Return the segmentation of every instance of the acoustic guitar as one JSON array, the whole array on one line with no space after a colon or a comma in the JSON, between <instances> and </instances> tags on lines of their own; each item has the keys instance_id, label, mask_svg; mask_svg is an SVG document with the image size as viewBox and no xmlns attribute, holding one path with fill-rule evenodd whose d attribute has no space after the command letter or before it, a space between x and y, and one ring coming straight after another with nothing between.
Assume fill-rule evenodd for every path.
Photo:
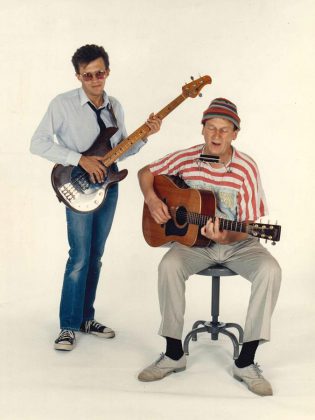
<instances>
[{"instance_id":1,"label":"acoustic guitar","mask_svg":"<svg viewBox=\"0 0 315 420\"><path fill-rule=\"evenodd\" d=\"M102 156L101 161L107 169L107 173L104 182L100 183L92 183L88 174L84 169L79 166L64 166L60 164L55 165L52 171L51 178L52 186L57 196L58 200L74 211L80 213L87 213L92 212L99 208L104 202L109 187L125 178L129 172L125 169L115 173L113 169L113 165L117 160L121 156L140 140L146 137L150 129L145 123L134 132L112 149L110 146L110 139L117 130L115 127L111 127L100 133L91 147L82 154L86 156ZM210 76L206 75L186 84L182 88L182 93L155 115L162 120L182 103L187 97L194 98L200 94L201 89L212 81Z\"/></svg>"},{"instance_id":2,"label":"acoustic guitar","mask_svg":"<svg viewBox=\"0 0 315 420\"><path fill-rule=\"evenodd\" d=\"M144 238L149 245L153 247L158 247L173 242L178 242L184 245L189 246L206 247L210 245L211 241L200 233L201 229L207 222L211 218L215 217L216 201L214 193L209 190L201 190L189 188L185 182L178 177L163 175L154 176L154 190L158 196L168 207L171 218L166 224L159 224L155 222L150 213L148 206L144 202L142 226ZM219 218L219 225L221 230L225 230L239 232L244 232L255 237L271 240L273 245L280 240L281 230L281 226L254 222L239 222Z\"/></svg>"}]
</instances>

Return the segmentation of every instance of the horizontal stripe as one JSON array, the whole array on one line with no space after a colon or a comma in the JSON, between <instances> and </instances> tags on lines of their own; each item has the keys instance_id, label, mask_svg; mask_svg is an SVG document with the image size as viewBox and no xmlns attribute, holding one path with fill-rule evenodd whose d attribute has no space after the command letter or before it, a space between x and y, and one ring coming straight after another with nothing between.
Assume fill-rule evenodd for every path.
<instances>
[{"instance_id":1,"label":"horizontal stripe","mask_svg":"<svg viewBox=\"0 0 315 420\"><path fill-rule=\"evenodd\" d=\"M208 115L212 115L216 114L220 115L225 114L223 115L228 115L239 122L240 120L237 114L231 110L227 109L224 107L212 107L210 108L204 112L204 117Z\"/></svg>"},{"instance_id":2,"label":"horizontal stripe","mask_svg":"<svg viewBox=\"0 0 315 420\"><path fill-rule=\"evenodd\" d=\"M203 150L204 144L200 144L190 148L171 153L164 157L150 164L149 167L153 175L165 174L166 175L179 175L191 188L208 189L213 190L219 197L217 201L218 207L226 203L220 202L220 194L226 197L230 194L236 197L236 208L234 211L234 218L239 221L250 220L255 220L264 215L267 208L264 193L262 187L258 169L254 160L247 155L233 148L232 160L228 168L232 171L227 171L225 167L219 168L214 168L208 163L200 160L200 154ZM222 189L223 193L219 193Z\"/></svg>"}]
</instances>

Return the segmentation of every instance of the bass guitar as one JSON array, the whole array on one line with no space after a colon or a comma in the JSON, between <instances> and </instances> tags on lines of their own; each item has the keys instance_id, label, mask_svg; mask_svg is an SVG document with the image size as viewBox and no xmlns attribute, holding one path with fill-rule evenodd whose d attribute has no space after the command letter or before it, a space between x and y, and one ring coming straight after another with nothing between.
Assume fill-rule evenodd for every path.
<instances>
[{"instance_id":1,"label":"bass guitar","mask_svg":"<svg viewBox=\"0 0 315 420\"><path fill-rule=\"evenodd\" d=\"M101 160L107 170L106 176L104 182L100 183L92 183L88 174L84 169L79 166L64 166L60 164L55 165L52 171L51 178L52 186L59 200L72 210L79 213L87 213L92 212L99 208L103 203L107 194L108 188L115 183L119 182L127 176L128 172L125 168L118 172L114 171L112 166L117 160L122 155L141 139L145 138L150 130L146 124L142 124L138 129L112 149L109 145L111 136L118 130L114 127L108 128L98 136L93 144L83 155L88 156L102 156ZM201 89L212 81L210 76L206 75L186 84L182 88L182 93L155 115L162 120L183 102L188 97L193 98L200 94Z\"/></svg>"},{"instance_id":2,"label":"bass guitar","mask_svg":"<svg viewBox=\"0 0 315 420\"><path fill-rule=\"evenodd\" d=\"M150 213L148 206L144 203L142 225L144 238L149 245L153 247L161 246L174 241L187 246L208 247L212 241L201 234L201 229L207 222L211 218L215 217L216 203L215 195L212 191L204 190L200 190L189 188L185 182L178 177L162 175L154 176L154 190L158 196L168 207L171 218L166 224L159 224L155 222ZM271 240L273 244L280 240L281 226L275 225L252 222L240 222L228 220L220 218L219 223L220 229L224 230L247 233L255 237Z\"/></svg>"}]
</instances>

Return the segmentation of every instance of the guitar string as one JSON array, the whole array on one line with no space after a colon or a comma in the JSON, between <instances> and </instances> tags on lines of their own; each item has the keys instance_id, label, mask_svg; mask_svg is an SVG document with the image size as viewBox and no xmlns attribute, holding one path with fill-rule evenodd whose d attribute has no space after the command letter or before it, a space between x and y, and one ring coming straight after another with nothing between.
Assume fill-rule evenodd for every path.
<instances>
[{"instance_id":1,"label":"guitar string","mask_svg":"<svg viewBox=\"0 0 315 420\"><path fill-rule=\"evenodd\" d=\"M249 233L250 234L258 230L262 231L264 235L269 236L267 239L274 239L274 235L267 232L273 229L273 225L265 224L262 225L257 223L251 224L245 221L241 222L235 221L219 218L220 227L224 229L229 230ZM176 213L178 216L183 218L189 223L196 224L194 225L204 226L211 217L206 215L200 214L195 212L191 212L186 210L179 209Z\"/></svg>"},{"instance_id":2,"label":"guitar string","mask_svg":"<svg viewBox=\"0 0 315 420\"><path fill-rule=\"evenodd\" d=\"M211 217L211 216L204 215L194 212L184 211L178 210L178 214L181 216L185 216L186 213L187 217L187 221L189 222L193 222L195 224L204 226ZM245 222L232 221L230 220L219 218L219 222L222 228L229 228L233 229L233 226L236 230L243 231L248 227L249 229L250 225L249 225Z\"/></svg>"},{"instance_id":3,"label":"guitar string","mask_svg":"<svg viewBox=\"0 0 315 420\"><path fill-rule=\"evenodd\" d=\"M71 185L75 187L77 185L81 186L80 185L80 180L81 182L84 178L87 182L91 183L90 182L88 178L88 173L82 173L82 175L80 175L76 177L75 177L73 181L71 181Z\"/></svg>"}]
</instances>

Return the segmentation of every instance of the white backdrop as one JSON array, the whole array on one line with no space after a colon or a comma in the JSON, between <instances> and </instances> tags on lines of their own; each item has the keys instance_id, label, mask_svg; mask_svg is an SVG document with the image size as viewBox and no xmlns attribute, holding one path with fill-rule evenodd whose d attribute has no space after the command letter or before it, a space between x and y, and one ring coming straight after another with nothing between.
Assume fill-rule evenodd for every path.
<instances>
[{"instance_id":1,"label":"white backdrop","mask_svg":"<svg viewBox=\"0 0 315 420\"><path fill-rule=\"evenodd\" d=\"M213 394L220 400L226 396L224 391L218 394L213 368L219 376L221 344L217 349L210 375L205 372L207 361L202 360L212 344L205 340L201 351L190 358L201 370L191 378L169 379L170 389L164 384L141 387L136 381L136 372L164 349L164 343L156 335L159 319L156 285L156 267L165 250L149 248L143 240L141 230L142 199L136 175L139 168L168 152L202 142L200 121L202 113L212 99L218 96L227 97L238 105L243 127L234 146L254 157L259 166L273 223L276 219L282 226L282 241L275 247L268 246L283 267L283 283L278 306L274 318L274 342L261 349L260 354L271 375L277 365L279 369L274 377L282 403L267 406L268 418L307 418L311 415L314 366L310 349L314 344L313 271L314 249L312 242L314 227L311 210L314 206L314 178L311 166L315 150L313 135L314 85L314 2L310 0L220 0L174 0L170 1L126 0L27 0L0 1L1 65L1 117L0 168L2 197L1 204L1 250L0 305L2 325L2 370L0 402L6 419L68 418L67 411L75 400L79 418L103 418L103 407L94 400L95 392L111 402L108 418L157 419L172 418L179 406L185 408L182 417L201 406L192 406L193 397L203 395L203 405ZM181 93L181 87L192 76L210 74L214 82L203 89L203 98L188 99L165 120L160 133L152 137L139 154L119 164L129 169L129 177L120 184L120 199L111 235L108 241L97 301L98 318L118 330L114 353L107 343L93 342L95 355L105 370L109 359L112 379L105 383L99 378L99 364L94 365L93 376L81 366L90 348L84 341L66 360L53 352L52 343L58 330L58 303L67 250L64 209L57 201L50 186L51 163L28 153L30 138L52 98L59 93L78 86L70 60L75 50L86 43L102 44L109 53L111 73L106 86L107 92L119 99L125 108L127 127L130 133L143 123L151 111L156 112ZM222 288L225 316L243 323L249 291L248 283L239 277L235 282L224 281ZM208 280L194 276L187 284L187 331L194 320L209 313L210 287ZM234 387L238 390L236 406L243 409L240 399L252 397L229 377L221 380L233 400ZM62 372L69 372L69 366L77 369L75 383L64 384ZM87 402L95 408L94 414L83 410L82 391ZM164 404L160 411L156 405L155 392L163 394ZM196 384L208 384L209 392L197 391ZM229 416L219 409L213 412L217 418ZM255 399L250 399L250 407L260 412ZM226 365L231 345L226 342ZM52 400L42 395L49 391L55 396ZM293 381L292 359L297 363ZM115 400L120 393L131 397ZM22 405L15 404L17 392ZM286 364L280 370L279 363L284 360ZM295 386L303 390L297 396ZM155 413L148 416L149 406ZM58 390L61 383L64 397ZM58 407L66 410L60 415Z\"/></svg>"}]
</instances>

